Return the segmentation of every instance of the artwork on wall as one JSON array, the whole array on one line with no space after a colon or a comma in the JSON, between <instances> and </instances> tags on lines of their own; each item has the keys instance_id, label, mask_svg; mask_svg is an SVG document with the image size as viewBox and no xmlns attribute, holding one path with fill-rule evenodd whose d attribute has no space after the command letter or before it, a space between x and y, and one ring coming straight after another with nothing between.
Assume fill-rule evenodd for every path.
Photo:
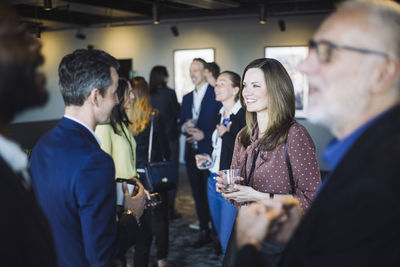
<instances>
[{"instance_id":1,"label":"artwork on wall","mask_svg":"<svg viewBox=\"0 0 400 267\"><path fill-rule=\"evenodd\" d=\"M215 57L215 50L212 48L208 48L204 49L192 49L174 50L174 84L178 102L182 103L182 99L184 95L190 92L195 88L191 80L189 72L190 64L194 58L201 58L208 62L213 62Z\"/></svg>"},{"instance_id":2,"label":"artwork on wall","mask_svg":"<svg viewBox=\"0 0 400 267\"><path fill-rule=\"evenodd\" d=\"M305 107L307 107L308 101L308 84L305 75L299 72L296 68L300 61L306 57L308 53L308 47L304 46L282 46L278 47L265 47L265 58L273 58L281 62L286 69L288 73L292 80L294 88L296 99L296 117L305 117Z\"/></svg>"}]
</instances>

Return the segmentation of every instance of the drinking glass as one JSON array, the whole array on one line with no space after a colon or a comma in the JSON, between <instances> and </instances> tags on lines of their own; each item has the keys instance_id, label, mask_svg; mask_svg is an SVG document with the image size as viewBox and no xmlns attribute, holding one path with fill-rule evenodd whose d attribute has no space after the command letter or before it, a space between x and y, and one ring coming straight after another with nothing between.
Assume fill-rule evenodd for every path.
<instances>
[{"instance_id":1,"label":"drinking glass","mask_svg":"<svg viewBox=\"0 0 400 267\"><path fill-rule=\"evenodd\" d=\"M227 169L225 170L221 170L224 188L223 186L222 190L223 192L228 193L238 191L238 190L234 188L234 184L239 184L241 179L240 174L240 169Z\"/></svg>"}]
</instances>

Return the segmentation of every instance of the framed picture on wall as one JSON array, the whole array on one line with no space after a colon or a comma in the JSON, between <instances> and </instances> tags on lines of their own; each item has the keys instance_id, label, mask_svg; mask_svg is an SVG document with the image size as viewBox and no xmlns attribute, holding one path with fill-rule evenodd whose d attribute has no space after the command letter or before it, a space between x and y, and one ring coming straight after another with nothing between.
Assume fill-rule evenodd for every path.
<instances>
[{"instance_id":1,"label":"framed picture on wall","mask_svg":"<svg viewBox=\"0 0 400 267\"><path fill-rule=\"evenodd\" d=\"M191 80L189 72L190 65L194 58L201 58L208 62L214 62L215 54L215 49L211 48L206 48L204 49L187 49L175 50L173 55L174 73L174 84L178 102L182 103L182 99L184 95L190 92L195 88Z\"/></svg>"},{"instance_id":2,"label":"framed picture on wall","mask_svg":"<svg viewBox=\"0 0 400 267\"><path fill-rule=\"evenodd\" d=\"M308 103L308 84L305 75L297 71L296 67L300 62L303 59L307 56L308 52L308 46L281 46L277 47L265 47L265 58L273 58L281 62L286 69L288 73L292 80L294 88L296 99L296 117L301 118L305 118L305 109Z\"/></svg>"}]
</instances>

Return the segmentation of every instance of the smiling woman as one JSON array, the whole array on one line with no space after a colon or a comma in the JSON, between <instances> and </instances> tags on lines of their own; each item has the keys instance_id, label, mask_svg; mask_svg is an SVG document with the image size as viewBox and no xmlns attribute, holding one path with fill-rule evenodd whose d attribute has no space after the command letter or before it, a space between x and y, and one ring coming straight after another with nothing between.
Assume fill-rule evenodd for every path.
<instances>
[{"instance_id":1,"label":"smiling woman","mask_svg":"<svg viewBox=\"0 0 400 267\"><path fill-rule=\"evenodd\" d=\"M246 107L246 127L237 135L231 168L241 168L241 175L244 179L245 185L238 186L239 192L224 194L225 197L238 203L257 201L274 196L279 197L298 197L304 211L308 210L320 181L320 174L313 141L305 128L294 120L295 104L294 90L290 77L280 62L274 59L267 59L263 58L252 61L246 68L244 72L240 94L241 105ZM292 171L287 165L293 166Z\"/></svg>"},{"instance_id":2,"label":"smiling woman","mask_svg":"<svg viewBox=\"0 0 400 267\"><path fill-rule=\"evenodd\" d=\"M280 62L274 59L263 58L252 61L244 70L240 92L240 99L242 106L246 107L246 125L237 135L230 169L240 169L240 175L243 179L242 185L235 185L236 192L221 194L228 200L232 201L238 206L251 202L264 200L270 198L299 198L303 211L307 211L310 206L321 180L320 173L316 157L314 143L305 128L294 120L295 106L295 97L292 82L287 72ZM229 246L224 262L224 266L229 266L231 259L232 252ZM284 251L279 246L269 258L274 259L280 255L279 251ZM217 191L222 192L223 186L219 178L217 185Z\"/></svg>"}]
</instances>

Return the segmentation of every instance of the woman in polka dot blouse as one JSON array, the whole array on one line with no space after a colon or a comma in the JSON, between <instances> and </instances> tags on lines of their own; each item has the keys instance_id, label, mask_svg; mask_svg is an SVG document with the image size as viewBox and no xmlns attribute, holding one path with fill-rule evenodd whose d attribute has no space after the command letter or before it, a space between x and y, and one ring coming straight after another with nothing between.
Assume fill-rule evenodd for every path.
<instances>
[{"instance_id":1,"label":"woman in polka dot blouse","mask_svg":"<svg viewBox=\"0 0 400 267\"><path fill-rule=\"evenodd\" d=\"M319 185L321 181L320 174L313 141L305 128L294 120L295 108L295 97L292 82L287 72L279 61L264 58L254 60L245 68L240 89L240 98L242 106L246 108L246 125L239 133L236 138L231 167L233 169L241 169L242 185L234 185L238 191L230 193L223 193L224 197L239 204L255 201L259 201L270 197L279 198L294 197L298 198L304 211L309 208ZM294 184L290 183L289 174L285 154L285 142L291 165ZM217 191L221 192L222 184L217 183Z\"/></svg>"}]
</instances>

